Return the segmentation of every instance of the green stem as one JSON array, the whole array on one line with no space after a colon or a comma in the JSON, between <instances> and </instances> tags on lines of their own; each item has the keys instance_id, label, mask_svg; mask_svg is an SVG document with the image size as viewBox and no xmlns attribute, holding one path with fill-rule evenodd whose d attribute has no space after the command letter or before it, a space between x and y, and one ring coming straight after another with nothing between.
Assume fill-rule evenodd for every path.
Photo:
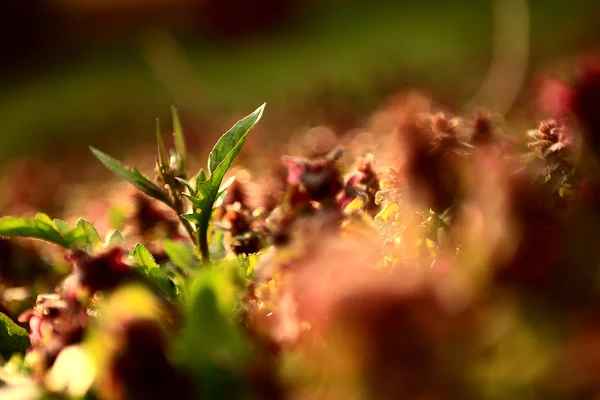
<instances>
[{"instance_id":1,"label":"green stem","mask_svg":"<svg viewBox=\"0 0 600 400\"><path fill-rule=\"evenodd\" d=\"M186 230L190 238L200 253L203 263L207 265L210 261L210 257L207 234L208 227L200 227L203 229L196 229L195 232L190 222L190 221L180 216L183 214L183 205L181 199L181 193L178 192L176 188L176 183L174 179L173 180L169 179L168 185L172 198L172 208L177 214L180 221Z\"/></svg>"},{"instance_id":2,"label":"green stem","mask_svg":"<svg viewBox=\"0 0 600 400\"><path fill-rule=\"evenodd\" d=\"M196 243L196 236L193 228L190 222L181 216L184 212L183 209L183 205L181 199L181 193L178 192L175 185L176 183L174 179L168 179L167 185L169 189L172 199L171 207L176 213L180 222L181 222L193 243Z\"/></svg>"},{"instance_id":3,"label":"green stem","mask_svg":"<svg viewBox=\"0 0 600 400\"><path fill-rule=\"evenodd\" d=\"M201 253L203 264L208 265L210 262L210 258L208 241L207 232L208 234L208 229L199 229L198 232L198 245L200 253Z\"/></svg>"}]
</instances>

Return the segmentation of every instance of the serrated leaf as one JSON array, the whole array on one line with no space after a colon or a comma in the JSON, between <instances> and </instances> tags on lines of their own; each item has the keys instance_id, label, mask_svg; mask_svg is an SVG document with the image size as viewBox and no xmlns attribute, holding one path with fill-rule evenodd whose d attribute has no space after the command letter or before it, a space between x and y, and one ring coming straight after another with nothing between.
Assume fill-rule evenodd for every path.
<instances>
[{"instance_id":1,"label":"serrated leaf","mask_svg":"<svg viewBox=\"0 0 600 400\"><path fill-rule=\"evenodd\" d=\"M209 155L208 167L209 173L208 180L204 180L205 175L202 170L198 173L196 181L196 192L194 196L187 196L193 204L193 213L181 216L193 222L197 225L196 226L203 259L207 261L209 252L207 240L208 228L214 204L217 199L222 181L233 160L238 154L248 135L255 124L259 121L265 106L264 104L248 116L239 121L227 132L221 137L213 148Z\"/></svg>"},{"instance_id":2,"label":"serrated leaf","mask_svg":"<svg viewBox=\"0 0 600 400\"><path fill-rule=\"evenodd\" d=\"M168 299L174 299L177 295L178 290L175 284L172 279L165 275L163 271L159 269L151 269L147 271L147 275L153 285L154 284Z\"/></svg>"},{"instance_id":3,"label":"serrated leaf","mask_svg":"<svg viewBox=\"0 0 600 400\"><path fill-rule=\"evenodd\" d=\"M50 218L47 214L38 212L35 216L34 219L40 221L41 221L51 226L56 229L56 224L55 226L54 222L51 217Z\"/></svg>"},{"instance_id":4,"label":"serrated leaf","mask_svg":"<svg viewBox=\"0 0 600 400\"><path fill-rule=\"evenodd\" d=\"M95 148L91 147L90 148L92 152L100 161L103 164L110 170L130 183L135 187L151 197L152 197L164 203L169 205L170 201L168 197L160 188L147 178L140 173L137 169L124 166L121 162Z\"/></svg>"},{"instance_id":5,"label":"serrated leaf","mask_svg":"<svg viewBox=\"0 0 600 400\"><path fill-rule=\"evenodd\" d=\"M0 237L23 237L37 239L47 241L61 246L65 248L69 248L70 242L63 238L55 228L47 223L36 219L30 219L19 217L5 217L0 220Z\"/></svg>"},{"instance_id":6,"label":"serrated leaf","mask_svg":"<svg viewBox=\"0 0 600 400\"><path fill-rule=\"evenodd\" d=\"M119 231L116 230L112 233L111 233L106 242L105 246L108 247L112 247L121 246L127 248L125 239Z\"/></svg>"},{"instance_id":7,"label":"serrated leaf","mask_svg":"<svg viewBox=\"0 0 600 400\"><path fill-rule=\"evenodd\" d=\"M84 248L87 244L87 240L86 233L84 229L80 227L73 227L69 224L64 221L57 219L53 220L53 222L56 227L56 229L63 238L68 241L70 247Z\"/></svg>"},{"instance_id":8,"label":"serrated leaf","mask_svg":"<svg viewBox=\"0 0 600 400\"><path fill-rule=\"evenodd\" d=\"M202 208L206 199L206 195L204 195L200 193L199 192L196 196L188 195L184 195L192 204L195 208Z\"/></svg>"},{"instance_id":9,"label":"serrated leaf","mask_svg":"<svg viewBox=\"0 0 600 400\"><path fill-rule=\"evenodd\" d=\"M197 225L200 221L200 214L198 213L188 213L190 214L185 214L179 215L183 218Z\"/></svg>"},{"instance_id":10,"label":"serrated leaf","mask_svg":"<svg viewBox=\"0 0 600 400\"><path fill-rule=\"evenodd\" d=\"M159 268L159 265L155 261L153 257L149 251L142 245L138 243L134 248L133 252L133 256L136 263L141 266L145 267L147 271L148 269Z\"/></svg>"},{"instance_id":11,"label":"serrated leaf","mask_svg":"<svg viewBox=\"0 0 600 400\"><path fill-rule=\"evenodd\" d=\"M13 353L23 353L30 347L30 342L27 331L16 324L7 316L0 312L0 356L6 360L10 358Z\"/></svg>"},{"instance_id":12,"label":"serrated leaf","mask_svg":"<svg viewBox=\"0 0 600 400\"><path fill-rule=\"evenodd\" d=\"M196 177L196 183L198 186L198 183L207 181L208 179L208 178L204 169L202 168L201 168Z\"/></svg>"},{"instance_id":13,"label":"serrated leaf","mask_svg":"<svg viewBox=\"0 0 600 400\"><path fill-rule=\"evenodd\" d=\"M101 239L97 231L90 222L84 219L79 219L77 226L78 228L82 229L85 234L87 244L92 247L99 246L101 243Z\"/></svg>"},{"instance_id":14,"label":"serrated leaf","mask_svg":"<svg viewBox=\"0 0 600 400\"><path fill-rule=\"evenodd\" d=\"M177 288L174 282L163 272L155 261L150 252L142 245L137 243L133 251L133 257L137 266L136 269L141 273L146 276L150 283L163 293L168 299L174 299L177 294Z\"/></svg>"},{"instance_id":15,"label":"serrated leaf","mask_svg":"<svg viewBox=\"0 0 600 400\"><path fill-rule=\"evenodd\" d=\"M181 268L186 269L191 269L200 263L196 255L192 246L183 243L170 240L164 240L163 244L165 252L173 264Z\"/></svg>"},{"instance_id":16,"label":"serrated leaf","mask_svg":"<svg viewBox=\"0 0 600 400\"><path fill-rule=\"evenodd\" d=\"M179 116L178 111L176 107L172 106L171 110L172 110L173 127L174 133L173 131L175 146L178 154L181 160L184 173L187 172L187 155L185 141Z\"/></svg>"},{"instance_id":17,"label":"serrated leaf","mask_svg":"<svg viewBox=\"0 0 600 400\"><path fill-rule=\"evenodd\" d=\"M73 230L72 226L66 222L58 219L54 219L53 222L54 226L55 226L57 231L64 237L69 234L69 232Z\"/></svg>"},{"instance_id":18,"label":"serrated leaf","mask_svg":"<svg viewBox=\"0 0 600 400\"><path fill-rule=\"evenodd\" d=\"M233 160L238 154L250 131L261 118L265 105L265 103L251 114L237 122L232 128L221 137L213 148L209 155L208 170L210 174L211 178L220 167L227 170Z\"/></svg>"},{"instance_id":19,"label":"serrated leaf","mask_svg":"<svg viewBox=\"0 0 600 400\"><path fill-rule=\"evenodd\" d=\"M184 185L188 190L190 194L191 195L195 195L195 191L188 181L184 179L179 177L175 177L175 180Z\"/></svg>"}]
</instances>

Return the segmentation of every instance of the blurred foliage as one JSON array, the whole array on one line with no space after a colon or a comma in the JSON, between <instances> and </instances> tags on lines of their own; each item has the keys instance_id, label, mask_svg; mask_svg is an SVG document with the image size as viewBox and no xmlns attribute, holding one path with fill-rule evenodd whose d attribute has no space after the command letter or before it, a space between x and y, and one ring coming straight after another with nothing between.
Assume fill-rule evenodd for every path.
<instances>
[{"instance_id":1,"label":"blurred foliage","mask_svg":"<svg viewBox=\"0 0 600 400\"><path fill-rule=\"evenodd\" d=\"M408 85L430 89L458 105L467 100L479 85L491 55L491 14L489 2L463 3L400 1L381 0L367 3L331 1L319 3L302 12L285 27L235 40L222 40L191 30L185 22L178 30L176 21L161 24L176 37L159 32L145 32L144 27L153 27L153 21L133 25L131 29L115 28L115 37L104 27L91 37L83 25L76 36L68 31L69 25L52 27L65 30L59 42L48 45L56 55L46 54L16 75L7 75L0 96L0 115L4 134L0 160L33 152L55 157L62 154L69 141L76 140L79 149L95 135L108 142L130 143L148 133L147 115L163 116L167 105L176 103L195 124L207 123L205 116L224 115L246 109L259 99L269 102L274 109L294 107L296 111L307 108L303 104L335 99L347 103L354 113L364 114L381 100L382 95ZM532 70L595 41L597 33L594 22L595 6L584 0L568 1L530 1L532 24ZM325 119L310 106L300 123L320 123ZM105 20L109 27L110 13Z\"/></svg>"}]
</instances>

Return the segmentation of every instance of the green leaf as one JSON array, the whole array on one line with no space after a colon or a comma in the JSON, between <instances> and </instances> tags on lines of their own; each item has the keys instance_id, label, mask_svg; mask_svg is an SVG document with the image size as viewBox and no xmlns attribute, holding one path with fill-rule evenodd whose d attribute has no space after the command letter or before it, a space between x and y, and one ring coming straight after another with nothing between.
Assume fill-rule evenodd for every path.
<instances>
[{"instance_id":1,"label":"green leaf","mask_svg":"<svg viewBox=\"0 0 600 400\"><path fill-rule=\"evenodd\" d=\"M203 363L210 363L215 362L220 365L239 365L245 361L248 354L248 344L243 333L230 318L239 295L238 289L232 279L234 275L232 269L212 268L200 270L191 287L186 319L187 323L181 343L181 350L185 352L184 357L188 357L195 367Z\"/></svg>"},{"instance_id":2,"label":"green leaf","mask_svg":"<svg viewBox=\"0 0 600 400\"><path fill-rule=\"evenodd\" d=\"M241 267L245 270L244 273L246 277L250 276L254 273L259 260L260 255L259 253L255 253L255 254L244 255L240 255Z\"/></svg>"},{"instance_id":3,"label":"green leaf","mask_svg":"<svg viewBox=\"0 0 600 400\"><path fill-rule=\"evenodd\" d=\"M86 242L90 247L95 247L101 245L101 239L96 229L92 226L90 222L84 219L79 219L78 224L77 222L77 227L81 229L85 232Z\"/></svg>"},{"instance_id":4,"label":"green leaf","mask_svg":"<svg viewBox=\"0 0 600 400\"><path fill-rule=\"evenodd\" d=\"M184 179L179 177L175 177L175 179L186 187L191 195L195 195L195 191L188 181Z\"/></svg>"},{"instance_id":5,"label":"green leaf","mask_svg":"<svg viewBox=\"0 0 600 400\"><path fill-rule=\"evenodd\" d=\"M58 219L53 219L53 223L60 235L64 237L67 236L73 230L72 226L66 222Z\"/></svg>"},{"instance_id":6,"label":"green leaf","mask_svg":"<svg viewBox=\"0 0 600 400\"><path fill-rule=\"evenodd\" d=\"M22 218L6 217L0 221L0 236L16 236L34 238L48 241L62 246L66 248L83 248L97 244L100 241L97 233L88 221L82 220L74 227L64 221L57 219L52 220L46 214L38 213L33 220Z\"/></svg>"},{"instance_id":7,"label":"green leaf","mask_svg":"<svg viewBox=\"0 0 600 400\"><path fill-rule=\"evenodd\" d=\"M177 108L172 106L171 110L172 110L173 125L174 133L173 132L174 138L175 146L182 163L182 168L184 173L187 173L187 156L186 147L181 124Z\"/></svg>"},{"instance_id":8,"label":"green leaf","mask_svg":"<svg viewBox=\"0 0 600 400\"><path fill-rule=\"evenodd\" d=\"M64 221L57 219L53 221L57 231L58 231L61 236L67 240L71 248L73 247L82 248L87 245L87 239L85 230L81 227L73 227L69 224Z\"/></svg>"},{"instance_id":9,"label":"green leaf","mask_svg":"<svg viewBox=\"0 0 600 400\"><path fill-rule=\"evenodd\" d=\"M207 181L208 179L206 172L203 168L201 168L196 177L196 185L197 187L199 183Z\"/></svg>"},{"instance_id":10,"label":"green leaf","mask_svg":"<svg viewBox=\"0 0 600 400\"><path fill-rule=\"evenodd\" d=\"M158 158L159 166L162 168L168 168L169 166L168 158L166 148L161 133L159 120L157 118L156 123L156 133L158 149L159 159Z\"/></svg>"},{"instance_id":11,"label":"green leaf","mask_svg":"<svg viewBox=\"0 0 600 400\"><path fill-rule=\"evenodd\" d=\"M62 237L54 227L47 223L37 219L30 219L19 217L5 217L0 220L0 237L23 237L44 240L61 246L68 249L71 243L66 239Z\"/></svg>"},{"instance_id":12,"label":"green leaf","mask_svg":"<svg viewBox=\"0 0 600 400\"><path fill-rule=\"evenodd\" d=\"M106 247L121 246L127 248L125 239L119 231L115 230L108 238L106 242Z\"/></svg>"},{"instance_id":13,"label":"green leaf","mask_svg":"<svg viewBox=\"0 0 600 400\"><path fill-rule=\"evenodd\" d=\"M34 219L45 223L51 226L56 229L56 225L55 225L53 220L47 214L43 213L37 213L34 218Z\"/></svg>"},{"instance_id":14,"label":"green leaf","mask_svg":"<svg viewBox=\"0 0 600 400\"><path fill-rule=\"evenodd\" d=\"M161 269L151 269L147 271L147 275L151 283L157 287L167 298L171 299L175 299L178 293L177 287L171 278L166 275Z\"/></svg>"},{"instance_id":15,"label":"green leaf","mask_svg":"<svg viewBox=\"0 0 600 400\"><path fill-rule=\"evenodd\" d=\"M239 121L227 132L220 138L210 153L208 162L209 176L207 180L204 171L200 170L196 178L196 193L192 196L186 196L192 203L194 211L190 214L185 214L181 216L195 223L198 234L198 240L204 261L209 261L209 247L207 241L208 228L214 204L219 194L222 181L227 171L240 150L253 126L258 122L266 104L262 104L256 111Z\"/></svg>"},{"instance_id":16,"label":"green leaf","mask_svg":"<svg viewBox=\"0 0 600 400\"><path fill-rule=\"evenodd\" d=\"M24 353L30 346L30 342L27 331L16 324L7 316L0 312L0 356L6 360L10 358L13 353Z\"/></svg>"},{"instance_id":17,"label":"green leaf","mask_svg":"<svg viewBox=\"0 0 600 400\"><path fill-rule=\"evenodd\" d=\"M150 252L142 245L138 243L135 247L133 251L133 256L136 263L137 264L146 268L147 270L155 268L159 268L159 265L155 261Z\"/></svg>"},{"instance_id":18,"label":"green leaf","mask_svg":"<svg viewBox=\"0 0 600 400\"><path fill-rule=\"evenodd\" d=\"M178 292L177 287L173 281L163 272L150 253L144 246L138 243L133 250L133 257L137 266L136 270L146 276L149 282L164 294L167 298L172 299L176 297Z\"/></svg>"},{"instance_id":19,"label":"green leaf","mask_svg":"<svg viewBox=\"0 0 600 400\"><path fill-rule=\"evenodd\" d=\"M173 264L181 268L186 269L192 269L199 264L199 260L194 251L193 246L179 242L174 241L170 240L164 240L163 244L165 252Z\"/></svg>"},{"instance_id":20,"label":"green leaf","mask_svg":"<svg viewBox=\"0 0 600 400\"><path fill-rule=\"evenodd\" d=\"M190 213L188 214L181 214L180 216L185 219L197 225L200 223L200 213Z\"/></svg>"},{"instance_id":21,"label":"green leaf","mask_svg":"<svg viewBox=\"0 0 600 400\"><path fill-rule=\"evenodd\" d=\"M228 170L233 160L238 154L250 131L261 118L265 105L265 103L251 114L237 122L233 127L220 138L212 150L209 155L208 170L212 177L220 169L223 174ZM219 180L219 185L222 178L222 175Z\"/></svg>"},{"instance_id":22,"label":"green leaf","mask_svg":"<svg viewBox=\"0 0 600 400\"><path fill-rule=\"evenodd\" d=\"M170 201L167 195L156 185L140 173L137 169L124 166L122 163L97 149L90 147L93 154L110 170L130 183L135 187L151 197L152 197L170 206Z\"/></svg>"}]
</instances>

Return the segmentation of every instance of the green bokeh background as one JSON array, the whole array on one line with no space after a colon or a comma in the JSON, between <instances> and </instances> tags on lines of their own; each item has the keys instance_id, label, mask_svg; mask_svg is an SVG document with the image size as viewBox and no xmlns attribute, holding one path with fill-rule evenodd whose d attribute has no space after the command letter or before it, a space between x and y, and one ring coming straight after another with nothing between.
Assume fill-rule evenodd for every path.
<instances>
[{"instance_id":1,"label":"green bokeh background","mask_svg":"<svg viewBox=\"0 0 600 400\"><path fill-rule=\"evenodd\" d=\"M178 25L176 21L162 22L160 16L127 29L127 19L121 20L118 32L107 22L105 36L97 28L93 35L83 30L46 45L44 56L19 67L17 73L7 73L0 81L0 116L2 137L0 164L12 158L28 155L59 157L67 149L83 150L90 142L108 148L153 139L153 125L155 117L168 118L170 104L182 107L187 124L247 113L263 102L269 103L268 120L273 112L304 104L306 123L320 123L319 103L311 103L321 91L344 101L359 114L369 112L389 91L420 87L433 95L460 104L472 96L483 78L491 58L492 30L491 1L395 0L347 1L319 1L276 29L226 40ZM531 28L531 56L529 72L543 70L596 45L600 32L597 22L599 6L589 0L530 0ZM177 82L181 63L176 62L170 83L165 84L151 67L144 46L159 37L174 43L193 85ZM165 68L171 68L168 58L158 62Z\"/></svg>"}]
</instances>

